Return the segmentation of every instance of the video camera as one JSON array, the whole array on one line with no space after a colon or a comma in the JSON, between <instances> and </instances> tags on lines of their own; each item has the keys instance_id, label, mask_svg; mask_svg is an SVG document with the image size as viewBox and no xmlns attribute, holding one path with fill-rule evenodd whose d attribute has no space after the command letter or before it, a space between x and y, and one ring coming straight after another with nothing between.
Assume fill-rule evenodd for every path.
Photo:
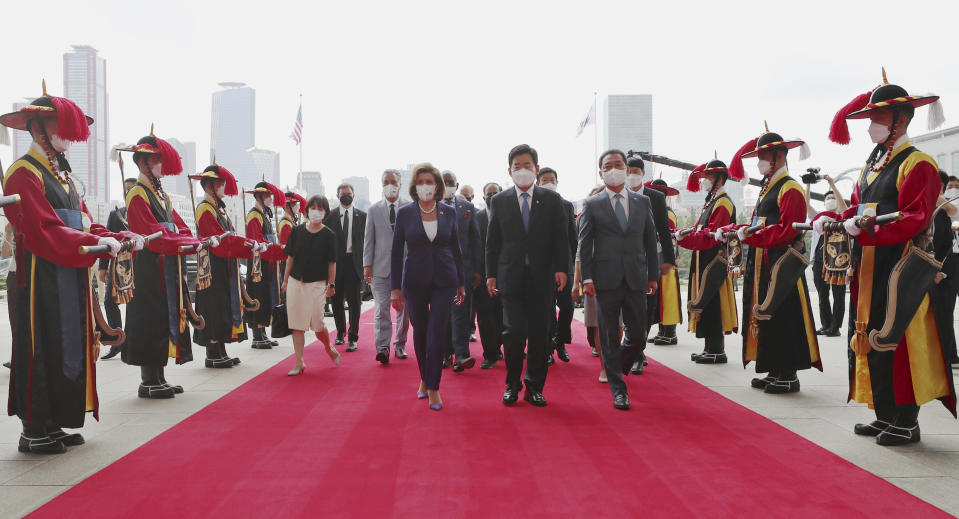
<instances>
[{"instance_id":1,"label":"video camera","mask_svg":"<svg viewBox=\"0 0 959 519\"><path fill-rule=\"evenodd\" d=\"M807 168L807 173L802 175L801 178L804 184L815 184L820 180L824 180L827 176L820 174L821 168L817 167Z\"/></svg>"}]
</instances>

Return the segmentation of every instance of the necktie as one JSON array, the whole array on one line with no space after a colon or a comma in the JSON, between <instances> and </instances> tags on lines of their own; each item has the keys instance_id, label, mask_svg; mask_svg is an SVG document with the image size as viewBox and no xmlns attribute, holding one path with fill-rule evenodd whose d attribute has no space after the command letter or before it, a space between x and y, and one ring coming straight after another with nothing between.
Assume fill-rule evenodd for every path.
<instances>
[{"instance_id":1,"label":"necktie","mask_svg":"<svg viewBox=\"0 0 959 519\"><path fill-rule=\"evenodd\" d=\"M391 225L391 230L394 228L395 224L395 206L394 204L390 204L389 219L390 227Z\"/></svg>"},{"instance_id":2,"label":"necktie","mask_svg":"<svg viewBox=\"0 0 959 519\"><path fill-rule=\"evenodd\" d=\"M349 226L349 215L348 211L344 211L343 222L342 226L344 238L346 245L346 253L350 253L352 248L350 243Z\"/></svg>"},{"instance_id":3,"label":"necktie","mask_svg":"<svg viewBox=\"0 0 959 519\"><path fill-rule=\"evenodd\" d=\"M529 217L530 210L529 201L530 193L522 193L522 197L521 212L524 229L526 231L528 231Z\"/></svg>"},{"instance_id":4,"label":"necktie","mask_svg":"<svg viewBox=\"0 0 959 519\"><path fill-rule=\"evenodd\" d=\"M617 194L614 196L615 202L614 211L620 224L621 230L625 232L627 225L627 219L625 210L623 205L622 198L623 198L622 194Z\"/></svg>"}]
</instances>

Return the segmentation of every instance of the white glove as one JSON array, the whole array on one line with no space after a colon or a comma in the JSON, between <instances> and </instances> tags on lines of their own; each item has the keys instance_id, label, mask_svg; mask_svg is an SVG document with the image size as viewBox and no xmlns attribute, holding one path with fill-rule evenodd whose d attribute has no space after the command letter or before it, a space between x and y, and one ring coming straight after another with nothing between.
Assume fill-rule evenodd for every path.
<instances>
[{"instance_id":1,"label":"white glove","mask_svg":"<svg viewBox=\"0 0 959 519\"><path fill-rule=\"evenodd\" d=\"M132 251L139 251L143 249L145 244L145 241L143 237L137 234L132 240L134 243Z\"/></svg>"},{"instance_id":2,"label":"white glove","mask_svg":"<svg viewBox=\"0 0 959 519\"><path fill-rule=\"evenodd\" d=\"M263 253L267 251L269 247L268 243L263 242L261 242L257 244L257 249L259 253Z\"/></svg>"},{"instance_id":3,"label":"white glove","mask_svg":"<svg viewBox=\"0 0 959 519\"><path fill-rule=\"evenodd\" d=\"M736 233L738 238L740 242L744 241L746 237L745 231L746 227L742 227L742 228L737 229Z\"/></svg>"},{"instance_id":4,"label":"white glove","mask_svg":"<svg viewBox=\"0 0 959 519\"><path fill-rule=\"evenodd\" d=\"M822 234L825 223L830 222L834 222L835 220L833 217L824 216L814 221L812 227L813 227L813 231L819 234Z\"/></svg>"},{"instance_id":5,"label":"white glove","mask_svg":"<svg viewBox=\"0 0 959 519\"><path fill-rule=\"evenodd\" d=\"M98 242L98 245L105 245L110 248L109 255L113 257L116 257L121 248L121 245L119 241L111 237L101 237Z\"/></svg>"},{"instance_id":6,"label":"white glove","mask_svg":"<svg viewBox=\"0 0 959 519\"><path fill-rule=\"evenodd\" d=\"M725 242L726 240L724 234L722 230L718 230L711 234L715 240L721 242Z\"/></svg>"},{"instance_id":7,"label":"white glove","mask_svg":"<svg viewBox=\"0 0 959 519\"><path fill-rule=\"evenodd\" d=\"M847 233L851 236L859 236L862 231L855 223L855 218L851 218L844 221L843 226Z\"/></svg>"},{"instance_id":8,"label":"white glove","mask_svg":"<svg viewBox=\"0 0 959 519\"><path fill-rule=\"evenodd\" d=\"M203 242L199 242L196 247L194 251L195 253L199 253L204 247L204 243Z\"/></svg>"},{"instance_id":9,"label":"white glove","mask_svg":"<svg viewBox=\"0 0 959 519\"><path fill-rule=\"evenodd\" d=\"M220 241L218 237L216 236L211 236L209 239L209 246L212 248L218 247L220 245Z\"/></svg>"}]
</instances>

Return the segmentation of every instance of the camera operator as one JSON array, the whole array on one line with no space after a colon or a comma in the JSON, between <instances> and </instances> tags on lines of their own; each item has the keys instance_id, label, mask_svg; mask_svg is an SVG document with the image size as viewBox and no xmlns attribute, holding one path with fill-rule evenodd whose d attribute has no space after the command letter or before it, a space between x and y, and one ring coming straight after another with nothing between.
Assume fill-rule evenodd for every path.
<instances>
[{"instance_id":1,"label":"camera operator","mask_svg":"<svg viewBox=\"0 0 959 519\"><path fill-rule=\"evenodd\" d=\"M811 253L811 259L813 263L813 280L818 295L821 327L816 331L817 335L822 335L833 337L840 335L840 328L845 314L845 285L831 285L826 282L823 276L824 270L824 258L825 240L823 235L813 231ZM807 213L810 223L821 214L828 215L836 219L847 207L838 190L833 179L828 175L819 175L819 168L809 168L807 173L801 177L805 185L805 193L807 204ZM810 194L811 184L825 179L831 189L825 193L825 212L817 213L810 203ZM830 305L830 291L833 301Z\"/></svg>"}]
</instances>

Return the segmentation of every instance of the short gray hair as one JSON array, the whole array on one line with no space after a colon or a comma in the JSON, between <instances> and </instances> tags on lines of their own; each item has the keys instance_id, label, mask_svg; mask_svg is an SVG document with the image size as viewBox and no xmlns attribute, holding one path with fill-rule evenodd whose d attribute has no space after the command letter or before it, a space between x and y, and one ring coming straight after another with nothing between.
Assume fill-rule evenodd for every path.
<instances>
[{"instance_id":1,"label":"short gray hair","mask_svg":"<svg viewBox=\"0 0 959 519\"><path fill-rule=\"evenodd\" d=\"M382 174L381 178L381 182L385 179L386 175L391 174L395 175L397 178L398 183L402 183L402 175L398 170L394 169L386 169Z\"/></svg>"}]
</instances>

